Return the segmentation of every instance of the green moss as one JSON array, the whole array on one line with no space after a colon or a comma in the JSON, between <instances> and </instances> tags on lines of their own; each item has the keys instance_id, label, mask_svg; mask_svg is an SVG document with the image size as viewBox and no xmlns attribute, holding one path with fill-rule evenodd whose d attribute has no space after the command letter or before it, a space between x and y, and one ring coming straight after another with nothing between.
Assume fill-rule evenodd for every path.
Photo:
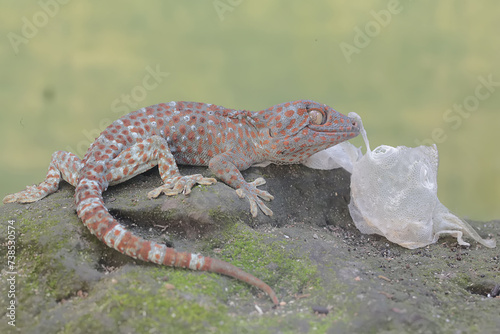
<instances>
[{"instance_id":1,"label":"green moss","mask_svg":"<svg viewBox=\"0 0 500 334\"><path fill-rule=\"evenodd\" d=\"M214 248L219 250L214 256L236 266L261 279L275 289L286 290L291 294L300 293L309 287L313 287L319 285L319 276L316 268L309 259L297 253L287 241L273 240L269 237L255 231L243 224L232 224L219 234L216 240L210 240L205 247L205 252L213 252ZM238 282L235 288L239 290L247 284ZM218 215L223 215L219 211Z\"/></svg>"},{"instance_id":2,"label":"green moss","mask_svg":"<svg viewBox=\"0 0 500 334\"><path fill-rule=\"evenodd\" d=\"M223 212L222 213L221 207L220 205L215 208L210 208L209 211L209 216L214 219L217 223L223 223L222 225L223 226L227 225L225 224L224 223L232 223L235 219L228 214Z\"/></svg>"},{"instance_id":3,"label":"green moss","mask_svg":"<svg viewBox=\"0 0 500 334\"><path fill-rule=\"evenodd\" d=\"M77 314L65 324L63 333L80 333L84 328L87 333L94 329L99 333L114 332L154 333L168 332L175 333L220 333L245 332L273 333L277 331L284 333L296 333L296 324L289 319L277 318L271 312L259 317L253 308L248 309L254 314L235 315L229 307L219 299L224 293L215 275L174 269L134 267L130 272L120 274L114 282L111 277L99 282L95 288L96 294L90 291L88 299L77 300L73 305ZM321 318L311 314L296 314L297 320L309 319L312 332L320 332L331 324L331 318L318 322ZM167 289L167 283L174 286Z\"/></svg>"},{"instance_id":4,"label":"green moss","mask_svg":"<svg viewBox=\"0 0 500 334\"><path fill-rule=\"evenodd\" d=\"M18 257L19 269L24 274L20 280L20 291L34 291L59 300L68 296L75 292L75 289L85 289L84 285L74 270L63 265L64 255L61 249L66 249L65 244L72 238L72 230L71 226L60 226L69 222L62 222L56 219L48 219L40 223L30 219L22 219L18 221L20 234L23 237L18 238ZM29 297L29 294L20 294L22 300Z\"/></svg>"},{"instance_id":5,"label":"green moss","mask_svg":"<svg viewBox=\"0 0 500 334\"><path fill-rule=\"evenodd\" d=\"M117 325L120 330L127 332L144 333L165 332L164 324L168 322L168 332L176 333L193 332L207 333L225 331L229 331L234 326L233 319L228 316L227 307L216 298L222 293L222 289L211 274L189 272L185 270L137 267L125 274L119 275L119 280L114 282L111 278L100 282L95 291L106 291L100 295L93 295L96 299L92 301L83 299L75 303L75 307L83 310L85 305L91 303L93 309L85 311L80 316L70 320L64 328L64 333L74 333L83 328L89 331L89 323L101 332L109 327L110 332ZM200 299L199 294L205 296Z\"/></svg>"},{"instance_id":6,"label":"green moss","mask_svg":"<svg viewBox=\"0 0 500 334\"><path fill-rule=\"evenodd\" d=\"M209 190L210 186L204 185L198 184L200 185L196 185L198 186L195 188L202 192L207 192Z\"/></svg>"},{"instance_id":7,"label":"green moss","mask_svg":"<svg viewBox=\"0 0 500 334\"><path fill-rule=\"evenodd\" d=\"M124 332L145 333L169 332L176 333L216 333L245 332L274 333L277 329L284 333L294 333L296 329L295 325L284 318L277 318L270 312L260 317L251 305L245 315L236 315L224 299L229 294L219 280L221 275L155 266L148 267L136 266L121 269L129 272L117 272L116 279L109 277L99 282L89 292L89 298L76 300L72 306L77 310L75 315L66 322L63 333L79 333L83 327L87 333L94 329L100 333L120 331ZM297 314L299 319L310 319L312 325L318 319L314 314ZM242 290L248 289L248 285L242 284ZM164 326L168 323L168 331ZM313 325L318 328L318 324Z\"/></svg>"},{"instance_id":8,"label":"green moss","mask_svg":"<svg viewBox=\"0 0 500 334\"><path fill-rule=\"evenodd\" d=\"M464 273L457 273L451 280L451 282L455 283L457 285L462 288L464 288L468 287L471 283L471 278L468 274Z\"/></svg>"},{"instance_id":9,"label":"green moss","mask_svg":"<svg viewBox=\"0 0 500 334\"><path fill-rule=\"evenodd\" d=\"M180 269L168 267L156 266L148 270L147 275L151 278L162 284L165 282L173 285L178 292L196 295L205 294L212 302L216 302L220 298L224 296L223 288L214 280L220 275L207 272L198 272L186 269ZM144 275L144 270L140 270L126 275L128 278L141 280Z\"/></svg>"},{"instance_id":10,"label":"green moss","mask_svg":"<svg viewBox=\"0 0 500 334\"><path fill-rule=\"evenodd\" d=\"M44 219L43 223L39 223L31 219L26 219L20 218L22 219L17 219L18 228L19 232L22 236L22 244L28 244L32 242L35 242L45 235L47 229L52 229L58 225L59 221L54 219Z\"/></svg>"}]
</instances>

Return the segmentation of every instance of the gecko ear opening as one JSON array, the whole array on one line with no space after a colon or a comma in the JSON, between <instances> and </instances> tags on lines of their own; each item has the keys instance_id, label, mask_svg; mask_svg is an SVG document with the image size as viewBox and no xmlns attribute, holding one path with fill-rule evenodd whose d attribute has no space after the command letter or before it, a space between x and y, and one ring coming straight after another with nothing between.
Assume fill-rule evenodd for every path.
<instances>
[{"instance_id":1,"label":"gecko ear opening","mask_svg":"<svg viewBox=\"0 0 500 334\"><path fill-rule=\"evenodd\" d=\"M272 138L276 137L276 133L275 135L272 130L269 128L264 128L266 129L262 130L262 134L265 136L268 136Z\"/></svg>"}]
</instances>

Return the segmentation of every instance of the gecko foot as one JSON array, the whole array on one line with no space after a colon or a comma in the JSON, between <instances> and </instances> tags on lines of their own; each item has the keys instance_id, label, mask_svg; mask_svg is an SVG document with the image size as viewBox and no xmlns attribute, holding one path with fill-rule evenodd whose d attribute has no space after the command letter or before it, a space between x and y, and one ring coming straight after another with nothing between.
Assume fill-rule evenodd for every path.
<instances>
[{"instance_id":1,"label":"gecko foot","mask_svg":"<svg viewBox=\"0 0 500 334\"><path fill-rule=\"evenodd\" d=\"M260 198L261 198L267 201L273 200L274 198L271 194L266 191L260 190L255 187L262 185L266 183L263 178L257 178L255 181L247 183L241 187L236 190L237 195L241 198L247 197L250 203L250 210L253 217L256 217L258 211L257 206L267 215L272 217L273 213L264 203Z\"/></svg>"},{"instance_id":2,"label":"gecko foot","mask_svg":"<svg viewBox=\"0 0 500 334\"><path fill-rule=\"evenodd\" d=\"M178 195L176 194L182 193L186 195L190 193L193 186L197 184L206 185L210 185L216 183L216 179L212 178L206 178L199 174L193 174L195 175L179 176L168 179L163 185L149 192L147 196L151 199L158 197L162 193L168 196Z\"/></svg>"},{"instance_id":3,"label":"gecko foot","mask_svg":"<svg viewBox=\"0 0 500 334\"><path fill-rule=\"evenodd\" d=\"M29 203L37 201L43 198L49 194L55 192L57 189L57 185L55 186L44 183L43 181L40 185L36 186L35 185L31 186L27 186L25 190L12 194L8 195L3 198L3 203Z\"/></svg>"}]
</instances>

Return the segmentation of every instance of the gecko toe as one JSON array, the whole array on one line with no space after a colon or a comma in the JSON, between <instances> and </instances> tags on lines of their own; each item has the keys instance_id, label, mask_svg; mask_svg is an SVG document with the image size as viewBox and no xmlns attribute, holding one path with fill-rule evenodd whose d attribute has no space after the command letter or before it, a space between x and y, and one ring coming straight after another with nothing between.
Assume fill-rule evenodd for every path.
<instances>
[{"instance_id":1,"label":"gecko toe","mask_svg":"<svg viewBox=\"0 0 500 334\"><path fill-rule=\"evenodd\" d=\"M15 198L14 194L10 194L12 195L8 195L3 198L3 203L5 204L9 203L13 203L16 202L16 198Z\"/></svg>"},{"instance_id":2,"label":"gecko toe","mask_svg":"<svg viewBox=\"0 0 500 334\"><path fill-rule=\"evenodd\" d=\"M201 185L209 185L217 183L217 180L214 178L207 178L203 177L199 180L197 180L197 183Z\"/></svg>"},{"instance_id":3,"label":"gecko toe","mask_svg":"<svg viewBox=\"0 0 500 334\"><path fill-rule=\"evenodd\" d=\"M35 202L43 198L56 190L49 189L48 191L43 182L40 186L27 186L25 190L12 194L8 195L3 198L3 204L12 203L30 203Z\"/></svg>"},{"instance_id":4,"label":"gecko toe","mask_svg":"<svg viewBox=\"0 0 500 334\"><path fill-rule=\"evenodd\" d=\"M259 186L266 184L266 182L264 178L260 177L256 179L253 181L248 183L256 187Z\"/></svg>"},{"instance_id":5,"label":"gecko toe","mask_svg":"<svg viewBox=\"0 0 500 334\"><path fill-rule=\"evenodd\" d=\"M258 207L265 215L269 216L272 216L273 214L272 210L271 210L259 199L256 200L252 199L249 198L250 206L250 211L253 218L257 217L258 211Z\"/></svg>"},{"instance_id":6,"label":"gecko toe","mask_svg":"<svg viewBox=\"0 0 500 334\"><path fill-rule=\"evenodd\" d=\"M263 202L259 200L259 202L257 202L259 207L263 212L264 214L268 216L272 216L273 215L273 211L266 206Z\"/></svg>"},{"instance_id":7,"label":"gecko toe","mask_svg":"<svg viewBox=\"0 0 500 334\"><path fill-rule=\"evenodd\" d=\"M199 174L193 174L195 175L179 176L175 177L167 180L162 186L156 188L148 193L147 197L151 199L158 197L162 193L168 196L174 196L181 193L188 195L193 187L197 184L206 185L210 185L216 183L216 180L212 178L206 178Z\"/></svg>"}]
</instances>

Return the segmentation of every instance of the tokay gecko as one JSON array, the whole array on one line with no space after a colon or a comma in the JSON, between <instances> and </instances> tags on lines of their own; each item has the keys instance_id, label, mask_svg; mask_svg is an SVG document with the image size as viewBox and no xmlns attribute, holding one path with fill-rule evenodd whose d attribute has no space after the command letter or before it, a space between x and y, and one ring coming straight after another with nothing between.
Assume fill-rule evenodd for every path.
<instances>
[{"instance_id":1,"label":"tokay gecko","mask_svg":"<svg viewBox=\"0 0 500 334\"><path fill-rule=\"evenodd\" d=\"M163 184L148 193L148 197L152 199L161 195L189 194L194 184L209 185L217 181L213 178L207 178L199 174L182 176L176 164L203 166L208 166L215 176L236 190L238 197L249 199L251 215L255 217L259 209L266 215L274 214L263 201L272 201L273 195L256 187L265 184L264 178L258 178L252 182L246 182L240 172L258 163L293 164L300 163L315 153L358 135L359 127L356 121L337 112L327 105L308 100L301 100L280 104L257 112L230 109L211 104L190 102L177 102L163 103L137 110L115 121L105 129L90 147L82 160L72 153L61 151L53 153L45 181L37 186L29 186L26 190L4 197L3 203L19 202L26 203L37 201L57 190L61 178L75 187L75 198L77 214L90 231L108 246L134 258L163 265L208 271L227 275L248 283L266 292L277 306L278 299L272 288L259 279L226 262L194 253L178 252L174 249L142 238L125 229L108 211L104 205L102 194L108 186L120 183L148 170L157 165Z\"/></svg>"}]
</instances>

